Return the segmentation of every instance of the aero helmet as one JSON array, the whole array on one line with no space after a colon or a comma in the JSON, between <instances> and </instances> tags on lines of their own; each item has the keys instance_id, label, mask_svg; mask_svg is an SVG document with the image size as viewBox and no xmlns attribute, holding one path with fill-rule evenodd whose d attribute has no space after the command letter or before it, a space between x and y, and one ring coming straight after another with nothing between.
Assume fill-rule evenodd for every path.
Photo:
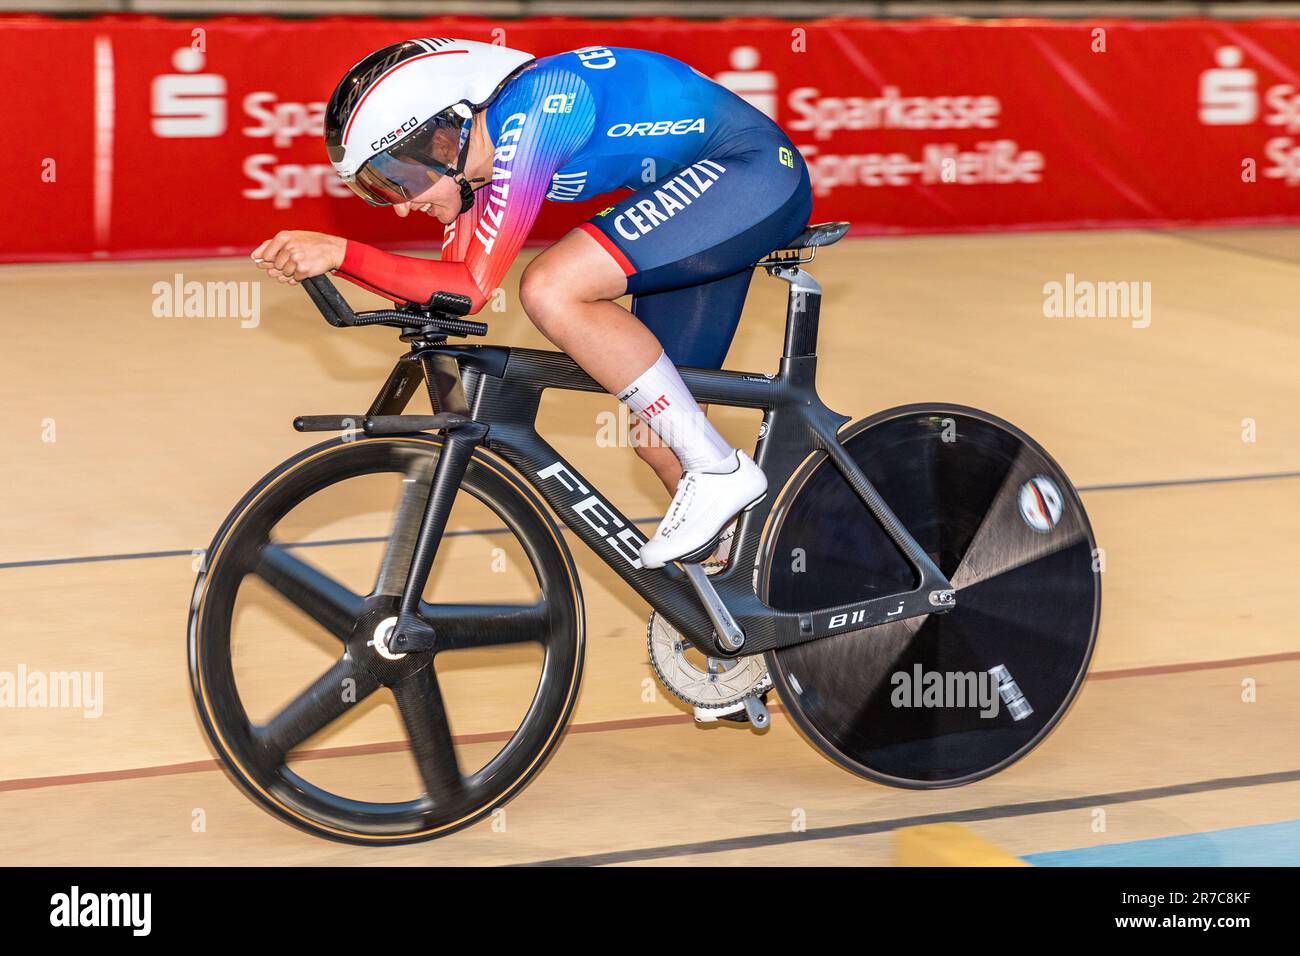
<instances>
[{"instance_id":1,"label":"aero helmet","mask_svg":"<svg viewBox=\"0 0 1300 956\"><path fill-rule=\"evenodd\" d=\"M325 138L329 157L342 181L372 206L406 202L426 191L440 176L449 175L460 185L463 213L473 204L473 190L463 175L474 112L487 107L508 81L536 61L531 54L487 43L454 39L411 39L379 49L354 65L335 88L325 111Z\"/></svg>"}]
</instances>

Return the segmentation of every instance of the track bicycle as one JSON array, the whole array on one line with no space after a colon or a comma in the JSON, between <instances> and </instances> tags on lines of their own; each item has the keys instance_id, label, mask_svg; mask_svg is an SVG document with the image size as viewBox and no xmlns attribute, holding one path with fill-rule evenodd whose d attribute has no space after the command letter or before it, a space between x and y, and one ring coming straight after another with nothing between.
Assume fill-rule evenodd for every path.
<instances>
[{"instance_id":1,"label":"track bicycle","mask_svg":"<svg viewBox=\"0 0 1300 956\"><path fill-rule=\"evenodd\" d=\"M848 231L848 223L824 223L754 265L789 284L783 352L777 373L680 369L698 401L763 411L753 457L769 478L769 495L738 518L730 561L717 575L706 574L695 555L657 570L642 568L637 553L645 538L629 518L536 431L538 407L545 390L604 391L564 353L450 341L487 333L486 324L466 319L468 299L440 292L421 305L356 313L323 275L302 284L332 327L393 326L407 347L365 414L299 416L298 431L343 433L278 465L244 496L216 533L195 586L189 623L189 665L197 710L214 750L242 789L277 817L316 835L359 844L395 844L441 837L480 820L517 794L542 767L562 736L578 694L586 636L581 581L556 519L652 606L648 647L661 681L686 702L708 707L743 702L742 718L765 727L769 689L810 744L851 772L894 787L929 788L968 784L1008 767L1044 740L1079 691L1095 644L1101 603L1093 534L1078 494L1052 457L1017 427L977 409L944 403L908 404L855 421L826 407L815 390L821 287L802 266ZM353 781L325 782L307 773L303 745L383 692L390 695L408 739L388 751L409 751L416 781L399 800L337 792ZM510 544L522 585L471 601L453 554L467 539L448 519L461 506L478 508L493 526L474 533ZM280 641L256 660L243 656L242 631L262 627L309 635L325 664L303 689L257 714L248 700L292 649ZM465 673L448 663L464 655L507 676L463 700L481 723L487 699L512 697L512 731L457 735L446 689ZM376 482L396 496L380 533L358 534L348 519L359 495L341 496L309 522L294 517L350 482ZM375 561L343 581L316 558L367 542ZM433 414L404 413L423 385ZM534 676L518 677L516 650L534 659ZM311 526L355 532L312 539Z\"/></svg>"}]
</instances>

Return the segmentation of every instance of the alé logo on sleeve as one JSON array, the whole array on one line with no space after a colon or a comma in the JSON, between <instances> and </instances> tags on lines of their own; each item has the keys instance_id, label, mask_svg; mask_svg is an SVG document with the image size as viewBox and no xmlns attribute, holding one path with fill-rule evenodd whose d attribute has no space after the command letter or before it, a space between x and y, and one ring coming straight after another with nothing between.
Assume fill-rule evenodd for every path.
<instances>
[{"instance_id":1,"label":"al\u00e9 logo on sleeve","mask_svg":"<svg viewBox=\"0 0 1300 956\"><path fill-rule=\"evenodd\" d=\"M558 93L547 96L543 102L542 109L544 113L559 114L568 114L572 111L576 98L576 94L570 93Z\"/></svg>"}]
</instances>

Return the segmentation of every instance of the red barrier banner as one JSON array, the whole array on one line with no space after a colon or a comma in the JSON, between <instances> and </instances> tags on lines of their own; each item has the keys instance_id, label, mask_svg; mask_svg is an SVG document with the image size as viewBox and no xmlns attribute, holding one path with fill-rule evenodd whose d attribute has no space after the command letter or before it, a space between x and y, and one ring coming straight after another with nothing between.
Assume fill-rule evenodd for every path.
<instances>
[{"instance_id":1,"label":"red barrier banner","mask_svg":"<svg viewBox=\"0 0 1300 956\"><path fill-rule=\"evenodd\" d=\"M858 234L945 231L1300 222L1300 23L1288 21L1004 22L823 20L807 23L751 19L708 22L661 20L591 21L553 18L500 22L464 18L405 21L335 18L307 22L235 17L198 22L120 16L76 21L12 16L0 18L0 64L6 93L0 261L244 253L280 228L316 229L395 247L439 247L441 227L420 216L408 222L356 200L335 178L320 140L323 103L345 69L371 49L405 37L454 35L512 46L541 56L587 46L639 46L678 57L735 90L783 125L807 159L815 186L815 219L850 219ZM532 238L552 240L607 202L547 203Z\"/></svg>"}]
</instances>

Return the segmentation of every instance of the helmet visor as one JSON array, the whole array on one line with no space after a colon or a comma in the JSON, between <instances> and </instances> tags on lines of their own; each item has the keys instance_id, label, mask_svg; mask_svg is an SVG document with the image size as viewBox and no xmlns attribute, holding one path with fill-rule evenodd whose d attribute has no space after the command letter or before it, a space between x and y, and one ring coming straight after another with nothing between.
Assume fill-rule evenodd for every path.
<instances>
[{"instance_id":1,"label":"helmet visor","mask_svg":"<svg viewBox=\"0 0 1300 956\"><path fill-rule=\"evenodd\" d=\"M468 136L470 122L449 109L430 119L391 147L373 156L362 165L353 179L345 181L352 190L372 205L388 205L412 201L427 191L443 176L456 173L463 145Z\"/></svg>"}]
</instances>

